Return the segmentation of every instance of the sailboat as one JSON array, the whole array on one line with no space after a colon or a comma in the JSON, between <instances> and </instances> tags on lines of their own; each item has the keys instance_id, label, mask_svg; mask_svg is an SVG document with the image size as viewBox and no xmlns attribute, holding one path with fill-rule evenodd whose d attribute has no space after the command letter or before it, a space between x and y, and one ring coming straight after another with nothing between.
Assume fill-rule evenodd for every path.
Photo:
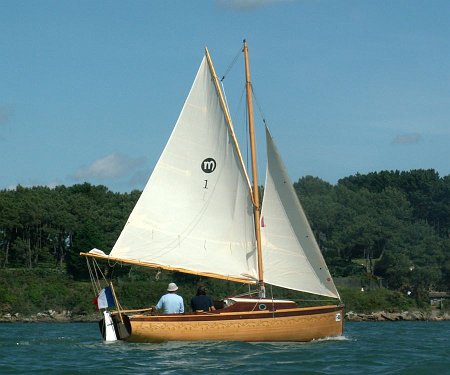
<instances>
[{"instance_id":1,"label":"sailboat","mask_svg":"<svg viewBox=\"0 0 450 375\"><path fill-rule=\"evenodd\" d=\"M248 284L256 290L254 294L226 297L215 311L175 314L149 314L139 310L127 310L105 311L101 329L113 328L112 337L132 342L194 341L200 340L237 341L310 341L315 339L343 335L343 306L340 302L340 297L269 130L266 125L267 170L262 208L259 200L255 137L248 46L244 40L243 51L245 64L247 113L252 160L252 180L247 172L234 130L226 100L207 48L190 91L172 133L142 193L109 255L96 249L80 254L90 259L100 259L197 275ZM327 297L334 302L322 306L300 307L294 301L266 296L266 284Z\"/></svg>"}]
</instances>

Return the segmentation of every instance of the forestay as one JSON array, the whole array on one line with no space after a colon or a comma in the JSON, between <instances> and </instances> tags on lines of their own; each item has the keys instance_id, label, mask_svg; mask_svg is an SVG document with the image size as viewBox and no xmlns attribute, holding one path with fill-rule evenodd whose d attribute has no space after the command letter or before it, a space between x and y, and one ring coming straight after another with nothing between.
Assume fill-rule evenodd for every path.
<instances>
[{"instance_id":1,"label":"forestay","mask_svg":"<svg viewBox=\"0 0 450 375\"><path fill-rule=\"evenodd\" d=\"M266 283L286 288L332 297L339 298L337 291L297 196L268 129L266 127L267 155L267 168L262 213L262 226L261 230L262 242L262 250L264 262L264 278Z\"/></svg>"},{"instance_id":2,"label":"forestay","mask_svg":"<svg viewBox=\"0 0 450 375\"><path fill-rule=\"evenodd\" d=\"M250 280L245 275L257 279L253 214L249 191L248 181L233 143L206 58L201 64L190 92L168 142L143 192L110 254L114 258L142 262L169 268L223 278Z\"/></svg>"}]
</instances>

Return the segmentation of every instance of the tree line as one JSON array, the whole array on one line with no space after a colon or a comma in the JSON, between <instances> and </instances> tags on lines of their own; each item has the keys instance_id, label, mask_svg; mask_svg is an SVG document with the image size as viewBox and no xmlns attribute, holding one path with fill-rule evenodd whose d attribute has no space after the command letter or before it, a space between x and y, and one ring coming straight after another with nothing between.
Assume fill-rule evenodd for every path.
<instances>
[{"instance_id":1,"label":"tree line","mask_svg":"<svg viewBox=\"0 0 450 375\"><path fill-rule=\"evenodd\" d=\"M408 172L392 171L375 172L364 175L359 174L341 179L334 186L317 178L308 176L301 179L294 184L333 274L340 276L349 276L359 273L382 281L384 286L394 289L413 293L419 298L428 290L448 290L450 286L450 176L440 178L438 172L431 170L413 170Z\"/></svg>"},{"instance_id":2,"label":"tree line","mask_svg":"<svg viewBox=\"0 0 450 375\"><path fill-rule=\"evenodd\" d=\"M129 193L114 193L104 186L95 186L87 183L67 187L61 186L50 188L41 186L28 188L17 186L15 190L0 190L0 268L25 268L48 267L62 268L78 280L87 276L78 254L82 251L88 251L94 247L105 249L110 249L117 238L127 218L140 195L140 191L133 191Z\"/></svg>"},{"instance_id":3,"label":"tree line","mask_svg":"<svg viewBox=\"0 0 450 375\"><path fill-rule=\"evenodd\" d=\"M442 177L434 170L413 170L408 172L392 171L375 172L364 175L359 174L341 179L335 186L315 177L307 176L299 179L294 185L333 276L353 276L380 281L384 286L394 290L409 291L419 296L429 290L448 290L450 283L450 176ZM62 186L51 188L41 186L28 188L18 186L13 190L0 190L0 268L25 268L32 269L42 267L59 269L76 279L87 278L87 270L84 259L78 255L80 251L88 251L94 247L108 251L114 244L141 192L117 193L111 191L106 187L85 183L68 187Z\"/></svg>"}]
</instances>

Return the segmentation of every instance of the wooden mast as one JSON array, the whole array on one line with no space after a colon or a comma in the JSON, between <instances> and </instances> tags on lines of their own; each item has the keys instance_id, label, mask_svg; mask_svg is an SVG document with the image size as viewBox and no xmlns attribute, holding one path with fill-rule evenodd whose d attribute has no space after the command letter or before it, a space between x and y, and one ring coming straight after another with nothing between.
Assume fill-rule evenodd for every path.
<instances>
[{"instance_id":1,"label":"wooden mast","mask_svg":"<svg viewBox=\"0 0 450 375\"><path fill-rule=\"evenodd\" d=\"M252 169L253 183L252 187L253 189L252 193L253 195L254 209L255 231L257 248L258 262L258 274L260 294L261 297L265 297L265 291L263 275L263 264L261 244L260 212L258 177L257 168L256 145L254 127L254 120L252 98L252 92L250 76L250 68L249 63L248 48L246 40L244 40L244 45L243 49L245 61L246 89L246 95L248 112L249 132L251 151Z\"/></svg>"}]
</instances>

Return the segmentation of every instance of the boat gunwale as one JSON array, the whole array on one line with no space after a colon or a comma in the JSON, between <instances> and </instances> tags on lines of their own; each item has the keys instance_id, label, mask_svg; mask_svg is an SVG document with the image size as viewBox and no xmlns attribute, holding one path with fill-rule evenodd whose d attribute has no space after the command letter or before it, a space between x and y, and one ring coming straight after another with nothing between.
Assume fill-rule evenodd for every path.
<instances>
[{"instance_id":1,"label":"boat gunwale","mask_svg":"<svg viewBox=\"0 0 450 375\"><path fill-rule=\"evenodd\" d=\"M129 316L130 322L193 322L217 320L217 321L224 320L258 319L267 319L288 317L297 316L313 315L324 314L334 312L343 311L343 305L326 305L328 306L306 307L274 310L236 311L229 312L221 310L218 310L210 312L194 312L182 314L135 315Z\"/></svg>"}]
</instances>

